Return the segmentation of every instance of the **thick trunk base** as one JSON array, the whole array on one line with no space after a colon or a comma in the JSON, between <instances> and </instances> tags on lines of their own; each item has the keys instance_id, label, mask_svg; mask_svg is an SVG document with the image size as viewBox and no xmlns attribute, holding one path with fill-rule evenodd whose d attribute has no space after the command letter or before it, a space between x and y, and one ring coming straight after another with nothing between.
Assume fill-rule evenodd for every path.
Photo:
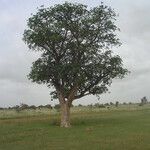
<instances>
[{"instance_id":1,"label":"thick trunk base","mask_svg":"<svg viewBox=\"0 0 150 150\"><path fill-rule=\"evenodd\" d=\"M71 126L70 122L61 122L61 125L59 126L67 128L71 127Z\"/></svg>"},{"instance_id":2,"label":"thick trunk base","mask_svg":"<svg viewBox=\"0 0 150 150\"><path fill-rule=\"evenodd\" d=\"M60 126L63 127L67 128L70 127L71 127L70 122L70 108L67 103L63 103L65 104L61 104L61 122Z\"/></svg>"}]
</instances>

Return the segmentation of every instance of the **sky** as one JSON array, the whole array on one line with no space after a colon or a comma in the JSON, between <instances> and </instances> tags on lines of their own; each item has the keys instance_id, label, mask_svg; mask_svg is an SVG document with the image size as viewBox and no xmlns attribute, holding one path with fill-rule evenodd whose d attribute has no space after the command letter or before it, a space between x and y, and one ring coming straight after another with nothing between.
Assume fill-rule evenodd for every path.
<instances>
[{"instance_id":1,"label":"sky","mask_svg":"<svg viewBox=\"0 0 150 150\"><path fill-rule=\"evenodd\" d=\"M50 89L47 88L46 85L39 85L28 80L27 76L30 71L31 66L33 61L34 61L38 58L39 54L31 51L28 48L22 40L24 30L27 28L26 24L28 19L31 15L31 13L36 13L38 7L42 5L46 7L53 6L54 4L63 3L67 0L24 0L0 0L0 107L5 107L17 105L21 103L25 103L29 105L40 105L49 104L53 105L58 102L51 101L49 93L50 93ZM103 0L104 4L105 4L114 8L115 12L119 14L117 18L117 25L122 31L117 35L122 43L121 47L113 49L114 53L120 55L123 60L125 67L132 72L122 80L115 79L109 89L109 92L101 95L99 100L94 96L87 96L73 102L74 105L81 104L85 105L98 102L101 103L113 102L117 101L122 102L140 102L140 99L145 96L150 99L150 39L150 1L146 0L138 0L134 1L128 0ZM70 2L76 2L88 5L90 7L98 6L101 1L99 0L68 0Z\"/></svg>"}]
</instances>

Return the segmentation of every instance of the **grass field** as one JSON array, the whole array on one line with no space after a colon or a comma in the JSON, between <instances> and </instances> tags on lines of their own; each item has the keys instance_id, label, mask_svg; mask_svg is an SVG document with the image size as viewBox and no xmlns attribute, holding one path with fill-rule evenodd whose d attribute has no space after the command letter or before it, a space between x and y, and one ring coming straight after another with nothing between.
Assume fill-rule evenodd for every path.
<instances>
[{"instance_id":1,"label":"grass field","mask_svg":"<svg viewBox=\"0 0 150 150\"><path fill-rule=\"evenodd\" d=\"M60 128L59 125L59 113L47 110L37 111L26 111L18 113L14 111L0 111L0 150L150 150L150 107L139 107L121 106L118 108L101 109L95 108L90 109L85 107L81 108L73 108L72 113L72 120L71 118L72 127L68 129Z\"/></svg>"}]
</instances>

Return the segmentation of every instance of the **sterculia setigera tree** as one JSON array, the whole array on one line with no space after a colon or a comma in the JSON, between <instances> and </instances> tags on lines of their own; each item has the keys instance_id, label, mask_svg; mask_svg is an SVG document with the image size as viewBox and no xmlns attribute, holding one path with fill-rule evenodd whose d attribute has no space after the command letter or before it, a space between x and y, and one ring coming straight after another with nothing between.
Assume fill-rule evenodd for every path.
<instances>
[{"instance_id":1,"label":"sterculia setigera tree","mask_svg":"<svg viewBox=\"0 0 150 150\"><path fill-rule=\"evenodd\" d=\"M40 58L35 61L32 66L31 71L28 77L34 82L46 84L49 87L54 87L55 90L51 93L54 98L58 98L61 108L61 127L70 127L70 107L73 101L74 100L90 94L97 95L101 94L107 91L112 82L112 79L117 78L115 77L123 78L128 71L123 68L122 59L117 55L112 55L112 47L121 45L116 35L117 27L115 24L116 17L116 13L110 7L106 6L102 3L97 7L89 9L85 5L79 4L75 4L66 2L63 4L58 4L52 7L47 8L41 7L38 10L36 14L31 16L28 20L27 24L28 28L24 32L24 37L23 39L30 49L34 51L39 51L42 53Z\"/></svg>"}]
</instances>

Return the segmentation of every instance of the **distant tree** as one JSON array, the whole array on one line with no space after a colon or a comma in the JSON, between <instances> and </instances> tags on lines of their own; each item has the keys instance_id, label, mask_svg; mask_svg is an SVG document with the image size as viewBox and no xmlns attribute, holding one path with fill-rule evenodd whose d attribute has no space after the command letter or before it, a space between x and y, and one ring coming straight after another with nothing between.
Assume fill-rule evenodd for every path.
<instances>
[{"instance_id":1,"label":"distant tree","mask_svg":"<svg viewBox=\"0 0 150 150\"><path fill-rule=\"evenodd\" d=\"M42 105L40 105L36 108L41 109L45 107Z\"/></svg>"},{"instance_id":2,"label":"distant tree","mask_svg":"<svg viewBox=\"0 0 150 150\"><path fill-rule=\"evenodd\" d=\"M24 31L24 40L27 44L31 50L42 52L41 57L34 62L30 73L28 77L34 82L47 84L48 88L53 86L55 90L51 94L53 98L58 98L61 108L61 127L70 127L70 107L73 101L87 95L98 95L107 92L108 88L111 84L113 79L117 77L122 78L126 75L128 71L123 68L122 59L118 55L114 55L111 49L114 46L120 46L120 42L116 35L116 31L120 30L115 26L116 14L110 7L106 6L102 3L97 7L89 9L85 5L79 4L74 4L66 2L63 4L59 4L52 7L47 8L41 7L36 14L29 18L27 25L28 25L28 29Z\"/></svg>"},{"instance_id":3,"label":"distant tree","mask_svg":"<svg viewBox=\"0 0 150 150\"><path fill-rule=\"evenodd\" d=\"M119 103L120 102L116 101L115 106L118 107Z\"/></svg>"},{"instance_id":4,"label":"distant tree","mask_svg":"<svg viewBox=\"0 0 150 150\"><path fill-rule=\"evenodd\" d=\"M21 103L19 109L22 110L28 109L29 107L27 104Z\"/></svg>"},{"instance_id":5,"label":"distant tree","mask_svg":"<svg viewBox=\"0 0 150 150\"><path fill-rule=\"evenodd\" d=\"M79 103L78 107L82 107L84 105L80 104Z\"/></svg>"},{"instance_id":6,"label":"distant tree","mask_svg":"<svg viewBox=\"0 0 150 150\"><path fill-rule=\"evenodd\" d=\"M106 105L101 104L100 103L99 108L107 108Z\"/></svg>"},{"instance_id":7,"label":"distant tree","mask_svg":"<svg viewBox=\"0 0 150 150\"><path fill-rule=\"evenodd\" d=\"M110 105L114 105L114 103L112 102L110 102Z\"/></svg>"},{"instance_id":8,"label":"distant tree","mask_svg":"<svg viewBox=\"0 0 150 150\"><path fill-rule=\"evenodd\" d=\"M16 109L17 109L21 106L17 105L11 108Z\"/></svg>"},{"instance_id":9,"label":"distant tree","mask_svg":"<svg viewBox=\"0 0 150 150\"><path fill-rule=\"evenodd\" d=\"M109 106L109 103L106 103L103 105L108 106Z\"/></svg>"},{"instance_id":10,"label":"distant tree","mask_svg":"<svg viewBox=\"0 0 150 150\"><path fill-rule=\"evenodd\" d=\"M95 103L94 106L95 107L99 108L100 103L99 105L99 103Z\"/></svg>"},{"instance_id":11,"label":"distant tree","mask_svg":"<svg viewBox=\"0 0 150 150\"><path fill-rule=\"evenodd\" d=\"M88 107L91 108L94 106L91 104L89 104Z\"/></svg>"},{"instance_id":12,"label":"distant tree","mask_svg":"<svg viewBox=\"0 0 150 150\"><path fill-rule=\"evenodd\" d=\"M0 107L0 110L4 110L4 108Z\"/></svg>"},{"instance_id":13,"label":"distant tree","mask_svg":"<svg viewBox=\"0 0 150 150\"><path fill-rule=\"evenodd\" d=\"M44 108L52 109L52 106L50 104L48 104L44 106L46 107Z\"/></svg>"},{"instance_id":14,"label":"distant tree","mask_svg":"<svg viewBox=\"0 0 150 150\"><path fill-rule=\"evenodd\" d=\"M27 108L31 109L36 110L36 106L34 105L32 105Z\"/></svg>"},{"instance_id":15,"label":"distant tree","mask_svg":"<svg viewBox=\"0 0 150 150\"><path fill-rule=\"evenodd\" d=\"M145 104L149 102L148 101L145 95L142 99L141 97L141 104Z\"/></svg>"},{"instance_id":16,"label":"distant tree","mask_svg":"<svg viewBox=\"0 0 150 150\"><path fill-rule=\"evenodd\" d=\"M95 103L94 107L99 108L105 108L107 106L102 104L96 103Z\"/></svg>"}]
</instances>

